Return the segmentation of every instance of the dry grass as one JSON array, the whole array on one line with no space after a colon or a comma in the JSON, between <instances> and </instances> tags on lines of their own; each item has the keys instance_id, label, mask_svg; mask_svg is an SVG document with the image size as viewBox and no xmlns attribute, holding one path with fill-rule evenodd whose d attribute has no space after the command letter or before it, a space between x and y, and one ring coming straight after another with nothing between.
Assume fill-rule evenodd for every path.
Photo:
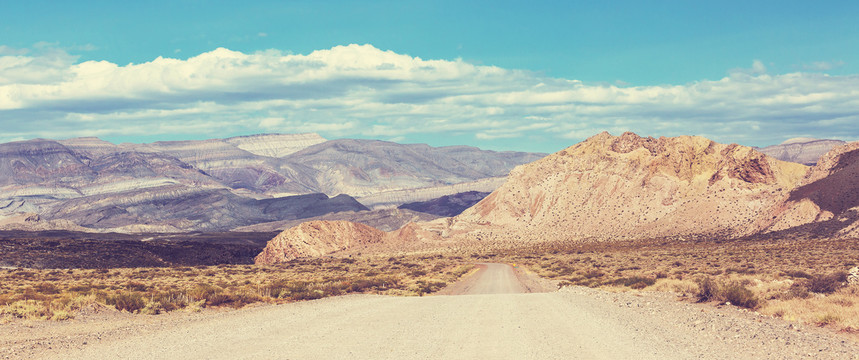
<instances>
[{"instance_id":1,"label":"dry grass","mask_svg":"<svg viewBox=\"0 0 859 360\"><path fill-rule=\"evenodd\" d=\"M0 270L0 317L8 321L12 318L64 320L71 318L82 309L94 305L106 305L121 311L145 314L156 314L178 310L194 311L206 307L240 307L253 303L279 303L313 299L353 293L367 293L405 295L421 295L434 292L459 278L473 267L461 258L436 255L414 256L299 260L272 266L234 265L164 268L43 270Z\"/></svg>"},{"instance_id":2,"label":"dry grass","mask_svg":"<svg viewBox=\"0 0 859 360\"><path fill-rule=\"evenodd\" d=\"M765 239L686 241L652 240L648 241L603 243L547 243L479 256L523 264L542 277L558 280L564 285L637 289L674 292L693 301L727 302L792 321L796 321L848 331L859 331L859 286L846 286L846 270L859 264L859 239L841 239L771 238Z\"/></svg>"}]
</instances>

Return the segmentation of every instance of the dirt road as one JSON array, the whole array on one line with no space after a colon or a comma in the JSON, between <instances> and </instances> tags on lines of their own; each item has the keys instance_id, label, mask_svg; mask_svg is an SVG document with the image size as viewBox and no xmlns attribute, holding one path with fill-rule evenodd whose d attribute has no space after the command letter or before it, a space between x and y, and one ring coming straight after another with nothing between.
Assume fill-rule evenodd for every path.
<instances>
[{"instance_id":1,"label":"dirt road","mask_svg":"<svg viewBox=\"0 0 859 360\"><path fill-rule=\"evenodd\" d=\"M481 271L469 276L456 292L465 295L451 296L395 297L363 295L339 297L284 305L253 308L215 314L115 340L104 338L61 351L41 353L41 357L64 359L378 359L664 359L859 358L856 342L814 329L797 330L784 322L738 311L734 308L717 309L706 306L679 302L664 294L613 293L585 288L566 288L554 292L526 293L534 289L507 265L486 264Z\"/></svg>"}]
</instances>

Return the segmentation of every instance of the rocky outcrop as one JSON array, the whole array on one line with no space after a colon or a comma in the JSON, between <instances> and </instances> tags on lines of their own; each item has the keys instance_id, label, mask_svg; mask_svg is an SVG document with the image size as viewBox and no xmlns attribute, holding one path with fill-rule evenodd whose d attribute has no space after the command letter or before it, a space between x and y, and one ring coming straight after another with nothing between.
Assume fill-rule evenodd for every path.
<instances>
[{"instance_id":1,"label":"rocky outcrop","mask_svg":"<svg viewBox=\"0 0 859 360\"><path fill-rule=\"evenodd\" d=\"M786 141L781 144L764 147L757 150L767 155L780 160L794 162L809 165L815 165L820 157L832 149L845 144L846 142L839 140L804 138L794 138Z\"/></svg>"},{"instance_id":2,"label":"rocky outcrop","mask_svg":"<svg viewBox=\"0 0 859 360\"><path fill-rule=\"evenodd\" d=\"M758 232L771 224L774 209L807 172L807 166L776 160L745 146L719 144L702 137L684 136L673 138L644 138L629 132L617 137L604 132L583 142L530 164L518 167L512 171L506 183L479 203L453 219L447 236L465 233L479 239L513 238L534 240L599 238L604 239L705 236L737 237Z\"/></svg>"},{"instance_id":3,"label":"rocky outcrop","mask_svg":"<svg viewBox=\"0 0 859 360\"><path fill-rule=\"evenodd\" d=\"M859 176L859 142L853 142L833 149L823 156L820 160L802 180L797 188L790 192L788 199L777 209L775 223L767 230L774 231L794 229L815 235L859 237Z\"/></svg>"},{"instance_id":4,"label":"rocky outcrop","mask_svg":"<svg viewBox=\"0 0 859 360\"><path fill-rule=\"evenodd\" d=\"M385 237L386 233L366 225L345 221L308 221L284 231L268 242L265 248L255 259L255 264L271 264L288 261L298 258L320 256L349 248L353 248L375 244L382 242Z\"/></svg>"}]
</instances>

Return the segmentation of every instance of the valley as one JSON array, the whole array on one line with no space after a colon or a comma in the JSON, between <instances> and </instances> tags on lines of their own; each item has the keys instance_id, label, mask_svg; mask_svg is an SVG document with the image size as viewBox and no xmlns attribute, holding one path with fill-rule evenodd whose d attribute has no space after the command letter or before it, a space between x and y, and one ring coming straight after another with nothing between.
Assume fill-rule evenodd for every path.
<instances>
[{"instance_id":1,"label":"valley","mask_svg":"<svg viewBox=\"0 0 859 360\"><path fill-rule=\"evenodd\" d=\"M687 349L681 359L696 355L715 359L720 345L733 344L732 353L753 357L777 350L787 358L802 357L810 348L836 359L854 350L859 323L859 187L859 143L788 142L775 154L797 160L799 151L819 152L834 146L810 165L776 159L752 148L691 136L658 138L602 133L551 155L485 152L465 147L436 148L360 140L327 141L304 134L294 147L278 148L276 135L202 141L219 155L199 152L200 142L148 144L144 155L119 156L114 148L93 140L72 142L72 153L46 142L28 153L44 155L46 148L64 160L39 160L46 164L29 168L3 188L19 192L7 199L0 237L1 325L16 329L25 321L50 320L46 332L101 318L134 323L144 314L184 318L181 314L203 312L194 330L214 334L212 327L231 326L245 314L313 309L307 319L336 314L348 323L382 318L392 331L435 331L401 326L404 315L391 318L369 309L398 314L414 310L441 321L438 328L451 328L454 320L478 314L466 343L493 341L474 334L495 334L495 326L524 328L522 336L509 337L526 358L547 356L534 341L554 332L582 340L570 345L612 358L625 340L607 335L649 329L652 357L672 357L661 348ZM151 346L175 335L155 327L145 336L126 335L116 344L94 341L93 350L105 355L136 342L158 354ZM271 172L248 172L247 159L315 170L267 184ZM593 327L603 341L569 326L571 321L595 310L606 317L579 319L589 325L639 315L634 327ZM64 168L75 155L99 156L105 152L125 160L108 171L90 161ZM604 302L621 300L668 312L629 313ZM714 324L697 331L710 343L696 347L678 335L703 323ZM241 174L267 174L252 181L226 182L235 166L243 167ZM36 342L25 330L15 330L20 336L8 349ZM577 314L557 324L545 317L565 310ZM456 355L416 343L422 354ZM313 358L324 341L294 354ZM71 183L104 182L98 193ZM77 342L61 342L68 351L91 351ZM298 184L311 193L281 196ZM473 296L483 296L490 309L478 310ZM354 318L337 309L341 306L367 315ZM465 313L435 312L437 308L462 307ZM150 174L158 172L172 176L167 184ZM32 346L31 353L50 354L43 346ZM106 180L109 173L123 173L121 181ZM216 335L193 341L229 341ZM512 307L518 315L509 319L503 309ZM176 340L174 348L197 346ZM367 356L382 355L356 345ZM317 191L352 191L355 196ZM435 341L465 344L443 336ZM692 315L695 310L711 314L700 318ZM391 348L390 353L401 357L403 349ZM688 319L674 324L666 316ZM271 332L290 334L279 326Z\"/></svg>"}]
</instances>

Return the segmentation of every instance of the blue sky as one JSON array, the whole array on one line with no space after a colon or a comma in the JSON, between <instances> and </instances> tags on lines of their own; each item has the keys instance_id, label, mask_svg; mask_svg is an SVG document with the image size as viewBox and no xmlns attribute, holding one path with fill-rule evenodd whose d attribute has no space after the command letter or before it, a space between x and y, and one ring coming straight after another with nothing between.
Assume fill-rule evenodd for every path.
<instances>
[{"instance_id":1,"label":"blue sky","mask_svg":"<svg viewBox=\"0 0 859 360\"><path fill-rule=\"evenodd\" d=\"M438 145L466 144L495 149L556 151L604 129L614 133L629 130L648 136L703 135L720 141L763 146L799 136L859 139L859 78L859 28L854 24L859 8L856 2L758 1L724 1L701 4L686 1L546 2L478 1L438 1L434 2L258 1L245 4L222 1L145 1L130 3L107 1L30 1L0 3L0 120L2 141L40 137L97 136L115 142L221 137L263 132L317 132L327 137L373 138Z\"/></svg>"}]
</instances>

